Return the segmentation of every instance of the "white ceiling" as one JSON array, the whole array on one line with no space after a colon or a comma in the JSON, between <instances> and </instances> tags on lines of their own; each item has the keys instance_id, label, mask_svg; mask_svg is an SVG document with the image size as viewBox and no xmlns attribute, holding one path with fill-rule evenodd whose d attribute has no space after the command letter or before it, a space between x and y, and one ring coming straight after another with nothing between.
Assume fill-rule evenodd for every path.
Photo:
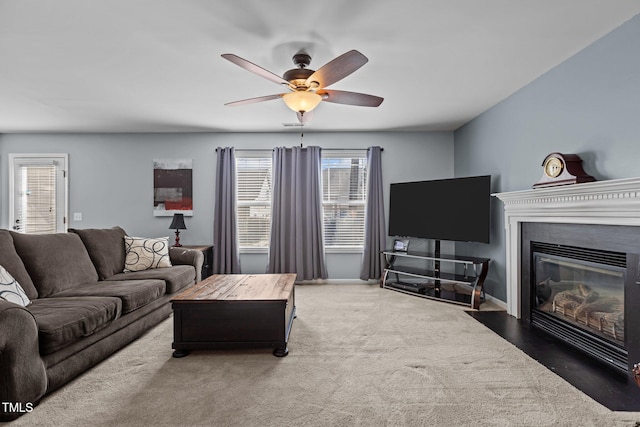
<instances>
[{"instance_id":1,"label":"white ceiling","mask_svg":"<svg viewBox=\"0 0 640 427\"><path fill-rule=\"evenodd\" d=\"M296 116L279 100L237 107L225 107L223 103L282 92L282 88L219 57L224 53L234 53L279 75L294 66L290 58L303 47L313 56L310 68L315 69L348 50L357 49L370 59L366 65L330 88L372 94L386 98L379 108L355 107L322 102L307 130L326 131L395 130L454 130L640 12L638 0L327 0L320 1L260 0L0 0L0 133L49 132L153 132L284 131L283 123L296 123Z\"/></svg>"}]
</instances>

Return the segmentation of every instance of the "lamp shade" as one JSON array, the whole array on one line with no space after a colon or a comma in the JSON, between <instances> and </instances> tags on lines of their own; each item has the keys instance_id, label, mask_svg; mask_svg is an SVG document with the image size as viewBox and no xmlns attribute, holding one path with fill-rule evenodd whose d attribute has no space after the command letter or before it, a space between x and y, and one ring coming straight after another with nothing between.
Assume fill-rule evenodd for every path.
<instances>
[{"instance_id":1,"label":"lamp shade","mask_svg":"<svg viewBox=\"0 0 640 427\"><path fill-rule=\"evenodd\" d=\"M322 101L322 97L314 92L301 90L288 93L283 96L283 100L287 106L291 109L296 112L308 112L316 108L318 104Z\"/></svg>"},{"instance_id":2,"label":"lamp shade","mask_svg":"<svg viewBox=\"0 0 640 427\"><path fill-rule=\"evenodd\" d=\"M186 228L184 220L184 215L179 213L175 213L174 215L170 226L169 229L181 230L185 230Z\"/></svg>"}]
</instances>

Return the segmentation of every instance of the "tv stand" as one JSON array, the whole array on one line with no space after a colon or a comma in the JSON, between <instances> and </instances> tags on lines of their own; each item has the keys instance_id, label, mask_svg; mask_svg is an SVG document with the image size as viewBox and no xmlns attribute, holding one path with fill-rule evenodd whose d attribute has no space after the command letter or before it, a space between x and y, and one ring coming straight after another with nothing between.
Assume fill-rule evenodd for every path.
<instances>
[{"instance_id":1,"label":"tv stand","mask_svg":"<svg viewBox=\"0 0 640 427\"><path fill-rule=\"evenodd\" d=\"M390 250L383 251L386 261L386 265L380 287L427 298L435 299L463 305L467 305L474 309L478 309L483 298L482 288L487 274L490 259L461 256L441 255L438 243L434 254L424 254L413 252L398 252ZM416 259L433 262L433 268L399 265L395 263L401 259ZM440 268L441 263L463 264L463 270L462 274L442 272ZM390 274L394 276L395 280L389 278Z\"/></svg>"}]
</instances>

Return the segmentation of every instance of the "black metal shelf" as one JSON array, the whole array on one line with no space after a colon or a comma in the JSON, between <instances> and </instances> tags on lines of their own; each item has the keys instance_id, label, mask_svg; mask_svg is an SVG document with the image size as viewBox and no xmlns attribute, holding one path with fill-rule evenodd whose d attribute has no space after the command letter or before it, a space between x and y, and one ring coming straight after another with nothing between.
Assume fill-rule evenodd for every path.
<instances>
[{"instance_id":1,"label":"black metal shelf","mask_svg":"<svg viewBox=\"0 0 640 427\"><path fill-rule=\"evenodd\" d=\"M412 276L420 278L439 280L442 282L448 282L466 284L473 284L477 279L476 275L467 275L443 272L437 272L433 270L424 269L408 266L398 267L388 268L389 273L393 273Z\"/></svg>"},{"instance_id":2,"label":"black metal shelf","mask_svg":"<svg viewBox=\"0 0 640 427\"><path fill-rule=\"evenodd\" d=\"M440 300L459 304L468 305L472 308L479 309L482 297L482 287L488 271L489 259L463 256L427 254L421 254L414 252L405 252L383 251L387 263L381 283L381 287L422 297ZM409 258L425 260L434 262L434 269L410 266L401 266L395 265L396 261L403 258ZM448 262L456 264L464 264L464 274L444 272L440 271L440 262ZM418 279L418 282L409 282L407 278ZM389 278L390 274L394 276L395 280Z\"/></svg>"}]
</instances>

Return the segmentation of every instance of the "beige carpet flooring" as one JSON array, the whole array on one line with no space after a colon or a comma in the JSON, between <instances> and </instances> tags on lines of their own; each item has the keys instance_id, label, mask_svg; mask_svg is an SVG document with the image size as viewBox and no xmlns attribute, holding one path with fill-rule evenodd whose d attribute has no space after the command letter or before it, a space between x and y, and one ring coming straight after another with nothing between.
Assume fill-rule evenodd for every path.
<instances>
[{"instance_id":1,"label":"beige carpet flooring","mask_svg":"<svg viewBox=\"0 0 640 427\"><path fill-rule=\"evenodd\" d=\"M167 320L138 340L47 398L31 413L10 424L17 426L427 426L635 426L640 414L609 411L467 315L464 307L420 298L365 284L324 284L296 286L297 312L289 342L290 354L284 358L275 358L268 349L221 351L197 351L182 359L171 358L172 319Z\"/></svg>"}]
</instances>

